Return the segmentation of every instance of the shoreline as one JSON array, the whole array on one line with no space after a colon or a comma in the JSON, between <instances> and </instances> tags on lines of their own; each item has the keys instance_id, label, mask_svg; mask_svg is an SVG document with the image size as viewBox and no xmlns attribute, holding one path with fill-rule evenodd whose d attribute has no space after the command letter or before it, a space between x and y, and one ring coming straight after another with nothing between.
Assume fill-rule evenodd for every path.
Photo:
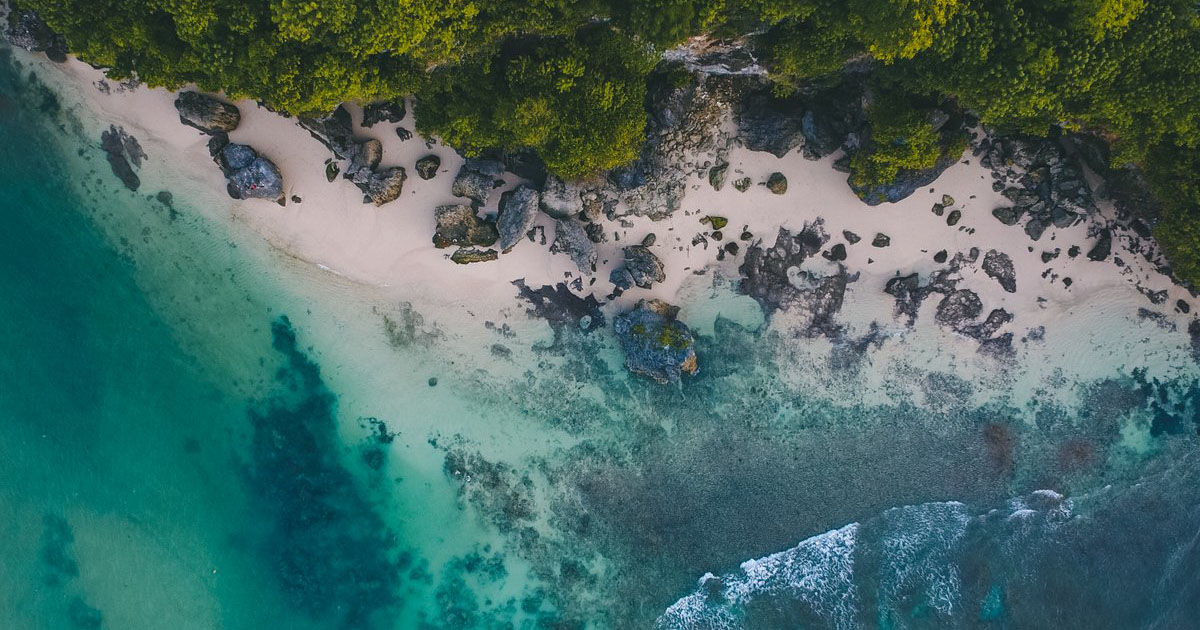
<instances>
[{"instance_id":1,"label":"shoreline","mask_svg":"<svg viewBox=\"0 0 1200 630\"><path fill-rule=\"evenodd\" d=\"M595 274L571 288L580 275L568 256L550 252L554 220L539 211L537 219L548 244L524 240L497 261L457 266L431 244L435 206L460 202L449 187L464 159L444 145L396 137L396 127L412 130L411 106L402 121L360 128L361 108L349 105L357 137L381 140L384 166L403 166L410 174L400 198L379 207L362 203L362 193L348 180L325 181L324 168L331 153L296 122L244 101L237 104L243 119L230 141L248 144L276 163L284 177L286 207L262 200L237 201L225 195L222 175L209 158L204 134L179 122L172 92L144 87L97 89L102 73L73 58L63 65L25 55L63 89L75 90L96 118L122 127L139 141L171 187L172 172L188 177L193 188L212 191L196 204L210 220L243 225L284 256L362 288L349 290L368 304L407 302L421 305L443 328L463 330L483 320L517 322L510 317L529 308L511 282L522 278L529 287L568 285L576 295L596 294L609 318L643 299L656 298L682 306L685 319L695 311L707 319L722 314L751 327L762 325L744 295L711 300L737 283L747 249L772 246L780 228L795 234L815 224L829 237L822 250L843 243L847 255L840 265L814 254L795 271L819 279L842 273L850 277L836 320L845 334L826 343L792 344L791 351L819 356L879 328L885 332L870 348L875 360L907 362L915 356L951 354L949 364L981 378L1007 371L991 359L973 360L979 342L933 323L938 295L919 304L914 324L906 325L883 286L898 275L918 273L921 283L944 266L932 257L940 249L965 255L974 247L981 254L958 269L958 283L978 295L985 312L1001 308L1013 316L995 334L1013 334L1017 355L1027 351L1061 359L1017 378L1029 384L1064 368L1081 379L1104 372L1119 355L1110 346L1105 368L1079 359L1097 351L1114 316L1146 320L1156 353L1179 355L1167 362L1129 357L1131 364L1161 371L1187 353L1185 334L1192 317L1175 310L1176 301L1195 303L1188 291L1161 274L1143 255L1129 251L1137 235L1118 233L1113 239L1113 255L1101 262L1065 255L1071 245L1089 251L1096 230L1111 223L1112 203L1098 200L1098 210L1069 228L1050 228L1038 243L990 215L993 208L1009 203L992 186L991 172L969 151L934 182L897 203L869 206L857 198L833 163L841 153L810 161L797 149L781 158L734 144L725 155L730 180L748 176L754 184L744 193L727 184L716 192L702 172L689 172L679 210L659 222L629 214L598 222L621 239L601 242ZM621 261L620 248L656 233L655 254L661 259L667 278L649 289L635 288L610 301L609 271ZM738 241L740 252L716 261L716 243L693 243L694 236L711 231L699 219L712 215L728 218L726 244L745 228L754 237ZM1011 257L1017 290L1010 293L981 269L982 255L993 248ZM812 323L803 308L761 314L772 330L802 329ZM425 182L414 175L413 162L429 153L442 158L437 176ZM930 210L948 193L963 217L955 227ZM784 173L789 190L778 196L764 187L770 172ZM481 213L494 215L499 194L521 181L505 172L505 187L494 191ZM888 247L871 246L876 232L891 237ZM842 231L854 231L863 241L849 245ZM1042 253L1056 249L1057 258L1043 263ZM695 163L719 157L697 155ZM1156 293L1163 304L1146 299Z\"/></svg>"}]
</instances>

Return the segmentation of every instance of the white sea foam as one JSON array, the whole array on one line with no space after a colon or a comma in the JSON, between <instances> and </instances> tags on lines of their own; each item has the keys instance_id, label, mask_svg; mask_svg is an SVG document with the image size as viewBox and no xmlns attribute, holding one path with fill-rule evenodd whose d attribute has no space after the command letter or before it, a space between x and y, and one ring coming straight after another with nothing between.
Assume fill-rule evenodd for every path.
<instances>
[{"instance_id":1,"label":"white sea foam","mask_svg":"<svg viewBox=\"0 0 1200 630\"><path fill-rule=\"evenodd\" d=\"M804 602L832 628L855 628L854 615L858 605L858 593L853 581L853 558L859 525L851 524L806 540L794 548L769 556L744 562L739 573L727 575L721 579L719 595L715 593L714 576L710 573L701 578L697 591L681 599L666 610L656 624L662 630L689 629L712 630L741 627L741 614L746 604L757 596L774 595Z\"/></svg>"}]
</instances>

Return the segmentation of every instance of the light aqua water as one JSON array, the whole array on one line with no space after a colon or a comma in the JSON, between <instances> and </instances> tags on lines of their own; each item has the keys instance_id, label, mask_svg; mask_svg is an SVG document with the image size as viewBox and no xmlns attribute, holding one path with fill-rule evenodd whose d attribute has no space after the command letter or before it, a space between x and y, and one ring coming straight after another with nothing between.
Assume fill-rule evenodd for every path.
<instances>
[{"instance_id":1,"label":"light aqua water","mask_svg":"<svg viewBox=\"0 0 1200 630\"><path fill-rule=\"evenodd\" d=\"M1001 385L966 382L932 367L905 373L935 404L869 403L792 384L787 371L834 368L797 363L784 337L745 312L737 324L714 314L728 298L685 306L701 326L702 373L676 389L629 378L614 362L611 338L565 328L552 346L499 333L465 353L419 304L382 306L350 300L346 287L292 269L259 244L207 220L180 194L168 208L148 188L134 194L118 187L86 126L3 56L0 60L0 149L11 156L0 178L0 627L25 628L828 628L1188 628L1200 606L1200 495L1195 476L1197 386L1192 377L1156 383L1114 364L1111 378L1082 384L1076 405L972 406L967 392ZM832 374L849 391L873 365L869 357ZM512 361L491 353L492 341L517 348Z\"/></svg>"}]
</instances>

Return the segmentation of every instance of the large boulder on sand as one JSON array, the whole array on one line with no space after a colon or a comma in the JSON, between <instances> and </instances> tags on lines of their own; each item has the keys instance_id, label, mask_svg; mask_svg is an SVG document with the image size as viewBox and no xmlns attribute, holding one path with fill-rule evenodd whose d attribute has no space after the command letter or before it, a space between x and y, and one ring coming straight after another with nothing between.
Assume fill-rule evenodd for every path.
<instances>
[{"instance_id":1,"label":"large boulder on sand","mask_svg":"<svg viewBox=\"0 0 1200 630\"><path fill-rule=\"evenodd\" d=\"M593 273L597 257L596 247L589 237L584 224L580 221L575 219L563 219L555 221L556 235L551 250L555 252L564 252L570 257L582 274L587 275Z\"/></svg>"},{"instance_id":2,"label":"large boulder on sand","mask_svg":"<svg viewBox=\"0 0 1200 630\"><path fill-rule=\"evenodd\" d=\"M649 288L656 282L663 282L666 278L663 263L649 248L641 245L625 247L623 251L625 267L635 285L642 288Z\"/></svg>"},{"instance_id":3,"label":"large boulder on sand","mask_svg":"<svg viewBox=\"0 0 1200 630\"><path fill-rule=\"evenodd\" d=\"M499 246L502 252L508 253L525 235L533 227L536 220L539 206L539 195L536 190L526 185L521 185L511 191L504 193L501 198L497 226L499 234Z\"/></svg>"},{"instance_id":4,"label":"large boulder on sand","mask_svg":"<svg viewBox=\"0 0 1200 630\"><path fill-rule=\"evenodd\" d=\"M432 242L436 248L444 248L452 246L469 247L474 246L487 247L493 245L498 239L498 233L494 225L478 216L474 207L464 204L438 206L435 210L436 227Z\"/></svg>"},{"instance_id":5,"label":"large boulder on sand","mask_svg":"<svg viewBox=\"0 0 1200 630\"><path fill-rule=\"evenodd\" d=\"M486 204L494 188L497 180L504 170L503 164L492 160L468 159L461 168L452 184L452 194L459 197L467 197L481 206Z\"/></svg>"},{"instance_id":6,"label":"large boulder on sand","mask_svg":"<svg viewBox=\"0 0 1200 630\"><path fill-rule=\"evenodd\" d=\"M229 184L228 189L230 195L237 199L247 199L254 198L272 200L282 204L284 196L282 177L277 167L268 159L261 157L257 157L246 166L229 175L228 180Z\"/></svg>"},{"instance_id":7,"label":"large boulder on sand","mask_svg":"<svg viewBox=\"0 0 1200 630\"><path fill-rule=\"evenodd\" d=\"M695 337L688 327L676 319L679 309L658 300L643 300L630 312L617 316L613 323L613 329L626 356L626 366L631 372L649 377L662 384L678 382L683 373L694 374L698 371L697 357L694 349Z\"/></svg>"},{"instance_id":8,"label":"large boulder on sand","mask_svg":"<svg viewBox=\"0 0 1200 630\"><path fill-rule=\"evenodd\" d=\"M227 191L234 199L249 199L253 198L274 200L281 205L285 204L284 185L281 173L273 162L261 156L250 146L229 142L224 134L218 132L210 142L210 148L214 160L225 175L228 183Z\"/></svg>"},{"instance_id":9,"label":"large boulder on sand","mask_svg":"<svg viewBox=\"0 0 1200 630\"><path fill-rule=\"evenodd\" d=\"M220 132L229 133L236 129L240 123L240 113L237 107L207 95L192 91L180 93L174 103L179 115L181 123L195 128L207 134L212 134Z\"/></svg>"},{"instance_id":10,"label":"large boulder on sand","mask_svg":"<svg viewBox=\"0 0 1200 630\"><path fill-rule=\"evenodd\" d=\"M364 183L358 184L360 189L364 192L364 202L369 202L379 206L398 198L401 193L407 177L406 170L402 167L392 167L370 172Z\"/></svg>"}]
</instances>

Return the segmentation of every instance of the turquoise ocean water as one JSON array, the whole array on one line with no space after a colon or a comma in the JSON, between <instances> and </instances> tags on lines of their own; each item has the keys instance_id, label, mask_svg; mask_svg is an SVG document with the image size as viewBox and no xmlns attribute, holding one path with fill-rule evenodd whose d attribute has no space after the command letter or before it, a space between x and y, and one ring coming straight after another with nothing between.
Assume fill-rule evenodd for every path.
<instances>
[{"instance_id":1,"label":"turquoise ocean water","mask_svg":"<svg viewBox=\"0 0 1200 630\"><path fill-rule=\"evenodd\" d=\"M206 220L182 191L165 204L152 177L137 194L118 187L89 128L67 103L0 51L0 204L0 627L60 629L221 628L441 629L460 628L1192 628L1200 608L1200 462L1195 457L1199 390L1193 373L1160 382L1115 363L1110 379L1070 385L1081 391L1077 404L970 405L968 393L984 386L931 370L910 374L934 402L869 404L791 385L782 371L819 368L794 364L776 330L719 318L700 340L703 373L680 388L663 388L625 375L603 330L590 336L568 326L537 340L535 352L496 353L491 341L462 356L419 304L371 305L333 278L298 269L251 237ZM873 363L839 361L835 379L852 385ZM536 342L512 333L494 339L516 349Z\"/></svg>"}]
</instances>

